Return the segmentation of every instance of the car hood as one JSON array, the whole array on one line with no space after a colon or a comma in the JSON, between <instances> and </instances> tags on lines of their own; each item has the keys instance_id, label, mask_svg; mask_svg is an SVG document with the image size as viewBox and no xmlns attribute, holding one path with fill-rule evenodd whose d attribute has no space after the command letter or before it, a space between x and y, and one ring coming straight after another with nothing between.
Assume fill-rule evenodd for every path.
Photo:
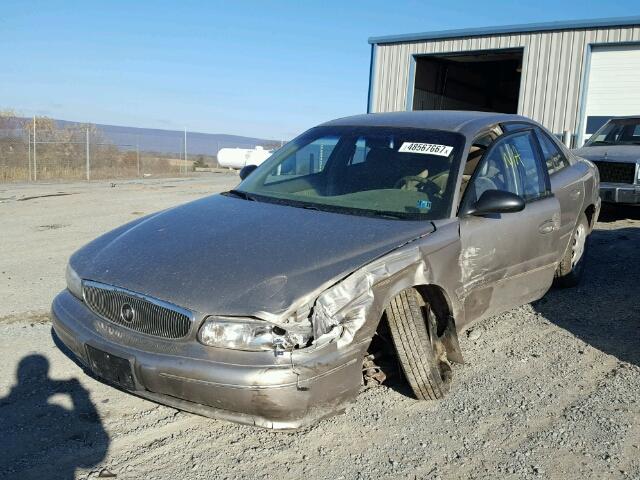
<instances>
[{"instance_id":1,"label":"car hood","mask_svg":"<svg viewBox=\"0 0 640 480\"><path fill-rule=\"evenodd\" d=\"M593 161L605 161L626 162L633 163L640 160L640 145L605 145L601 146L584 147L573 151L575 154L583 158Z\"/></svg>"},{"instance_id":2,"label":"car hood","mask_svg":"<svg viewBox=\"0 0 640 480\"><path fill-rule=\"evenodd\" d=\"M233 315L251 315L257 312L282 313L298 299L334 279L339 279L361 266L409 241L433 231L435 227L429 221L407 221L355 216L245 200L221 195L214 195L134 221L102 236L85 246L71 257L71 265L82 278L132 290L202 313Z\"/></svg>"}]
</instances>

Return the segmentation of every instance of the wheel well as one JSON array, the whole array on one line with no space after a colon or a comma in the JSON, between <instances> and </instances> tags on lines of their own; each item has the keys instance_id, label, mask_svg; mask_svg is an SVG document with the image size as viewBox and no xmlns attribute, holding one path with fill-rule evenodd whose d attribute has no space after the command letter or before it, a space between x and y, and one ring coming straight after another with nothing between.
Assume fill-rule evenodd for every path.
<instances>
[{"instance_id":1,"label":"wheel well","mask_svg":"<svg viewBox=\"0 0 640 480\"><path fill-rule=\"evenodd\" d=\"M432 310L436 317L437 321L437 335L441 336L447 328L449 321L453 318L451 308L447 299L446 295L441 287L434 285L421 285L415 287L420 294L424 301L430 305Z\"/></svg>"},{"instance_id":2,"label":"wheel well","mask_svg":"<svg viewBox=\"0 0 640 480\"><path fill-rule=\"evenodd\" d=\"M592 230L595 225L594 226L595 220L595 205L591 204L586 209L584 213L587 218L589 225L589 229Z\"/></svg>"},{"instance_id":3,"label":"wheel well","mask_svg":"<svg viewBox=\"0 0 640 480\"><path fill-rule=\"evenodd\" d=\"M445 292L442 288L436 285L431 284L427 285L420 285L415 287L425 302L429 304L436 318L437 330L436 335L441 338L446 349L449 360L459 363L464 363L461 350L459 346L455 321L451 305Z\"/></svg>"},{"instance_id":4,"label":"wheel well","mask_svg":"<svg viewBox=\"0 0 640 480\"><path fill-rule=\"evenodd\" d=\"M364 375L366 384L373 380L377 383L382 383L387 375L391 375L397 372L403 376L397 351L390 338L389 325L385 309L382 314L368 349L368 354L365 360ZM436 319L437 333L446 349L448 360L458 363L465 363L458 343L457 332L451 306L445 292L441 287L434 285L418 285L413 287L417 290L424 303L428 303ZM379 380L377 369L384 371L383 379Z\"/></svg>"}]
</instances>

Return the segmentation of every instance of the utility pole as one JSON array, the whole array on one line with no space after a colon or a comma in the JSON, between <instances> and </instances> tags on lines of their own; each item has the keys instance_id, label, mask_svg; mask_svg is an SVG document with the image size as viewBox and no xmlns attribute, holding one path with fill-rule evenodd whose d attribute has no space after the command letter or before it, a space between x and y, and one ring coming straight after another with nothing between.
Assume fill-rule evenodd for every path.
<instances>
[{"instance_id":1,"label":"utility pole","mask_svg":"<svg viewBox=\"0 0 640 480\"><path fill-rule=\"evenodd\" d=\"M28 171L29 176L28 178L30 182L32 179L31 157L31 135L30 130L29 132L27 128L28 140Z\"/></svg>"},{"instance_id":2,"label":"utility pole","mask_svg":"<svg viewBox=\"0 0 640 480\"><path fill-rule=\"evenodd\" d=\"M33 159L34 171L34 175L33 177L34 181L37 181L37 170L36 149L36 118L34 115L33 120Z\"/></svg>"},{"instance_id":3,"label":"utility pole","mask_svg":"<svg viewBox=\"0 0 640 480\"><path fill-rule=\"evenodd\" d=\"M137 167L137 174L139 178L140 176L140 162L139 147L139 143L137 140L136 145L136 149Z\"/></svg>"},{"instance_id":4,"label":"utility pole","mask_svg":"<svg viewBox=\"0 0 640 480\"><path fill-rule=\"evenodd\" d=\"M87 127L86 132L86 178L88 182L90 179L90 153L89 134L89 130Z\"/></svg>"},{"instance_id":5,"label":"utility pole","mask_svg":"<svg viewBox=\"0 0 640 480\"><path fill-rule=\"evenodd\" d=\"M184 162L185 168L185 175L187 172L187 130L185 126L184 131L184 156L185 164Z\"/></svg>"}]
</instances>

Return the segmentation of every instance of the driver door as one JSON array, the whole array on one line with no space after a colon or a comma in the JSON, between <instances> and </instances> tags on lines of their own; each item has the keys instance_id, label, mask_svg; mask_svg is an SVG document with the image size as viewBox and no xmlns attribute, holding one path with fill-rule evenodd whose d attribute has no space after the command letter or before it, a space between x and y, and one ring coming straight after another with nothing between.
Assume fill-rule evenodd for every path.
<instances>
[{"instance_id":1,"label":"driver door","mask_svg":"<svg viewBox=\"0 0 640 480\"><path fill-rule=\"evenodd\" d=\"M499 136L488 149L479 163L466 189L459 212L464 212L467 207L473 205L484 191L491 189L504 190L521 196L527 204L522 212L476 216L466 215L460 219L461 252L460 263L462 274L461 294L465 307L465 323L497 314L541 297L551 285L554 275L559 244L558 235L560 216L559 202L551 193L548 174L541 161L540 150L532 130L523 130Z\"/></svg>"}]
</instances>

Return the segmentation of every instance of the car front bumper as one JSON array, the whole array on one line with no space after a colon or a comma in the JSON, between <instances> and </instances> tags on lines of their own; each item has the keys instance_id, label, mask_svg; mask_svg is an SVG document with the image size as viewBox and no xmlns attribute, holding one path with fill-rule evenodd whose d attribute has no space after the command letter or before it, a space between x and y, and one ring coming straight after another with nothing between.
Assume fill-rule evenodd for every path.
<instances>
[{"instance_id":1,"label":"car front bumper","mask_svg":"<svg viewBox=\"0 0 640 480\"><path fill-rule=\"evenodd\" d=\"M84 367L97 374L88 355L88 346L130 361L133 384L125 389L136 395L163 404L201 415L278 430L299 429L341 410L343 405L356 397L361 383L362 360L369 342L354 344L338 349L334 343L324 347L300 349L277 356L272 352L244 352L202 346L195 339L195 335L183 340L168 340L137 333L106 321L89 310L84 303L65 290L56 297L52 305L52 321L55 334Z\"/></svg>"},{"instance_id":2,"label":"car front bumper","mask_svg":"<svg viewBox=\"0 0 640 480\"><path fill-rule=\"evenodd\" d=\"M640 203L640 185L608 183L601 183L600 188L600 196L603 202L610 203L615 203L636 204Z\"/></svg>"}]
</instances>

